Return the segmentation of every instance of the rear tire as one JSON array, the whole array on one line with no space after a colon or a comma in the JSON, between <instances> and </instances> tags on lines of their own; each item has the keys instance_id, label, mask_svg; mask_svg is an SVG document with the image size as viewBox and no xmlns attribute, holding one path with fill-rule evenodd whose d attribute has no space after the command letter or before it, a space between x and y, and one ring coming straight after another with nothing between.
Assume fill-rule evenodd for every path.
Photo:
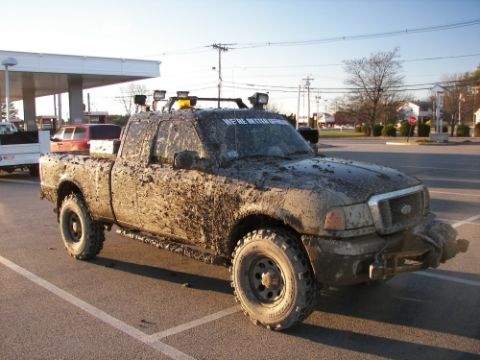
<instances>
[{"instance_id":1,"label":"rear tire","mask_svg":"<svg viewBox=\"0 0 480 360\"><path fill-rule=\"evenodd\" d=\"M254 324L262 326L272 330L284 330L302 321L312 313L314 304L316 291L316 284L307 258L297 238L287 230L275 228L277 229L263 229L250 232L240 240L234 252L231 270L232 276L232 284L237 302L239 302L244 312Z\"/></svg>"},{"instance_id":2,"label":"rear tire","mask_svg":"<svg viewBox=\"0 0 480 360\"><path fill-rule=\"evenodd\" d=\"M86 205L80 194L70 194L63 200L60 211L59 219L61 236L65 247L68 253L73 257L80 260L89 260L95 258L101 250L105 239L104 228L103 224L93 220L88 212Z\"/></svg>"},{"instance_id":3,"label":"rear tire","mask_svg":"<svg viewBox=\"0 0 480 360\"><path fill-rule=\"evenodd\" d=\"M35 165L33 165L29 166L29 173L31 177L38 177L39 175L39 165L37 164Z\"/></svg>"}]
</instances>

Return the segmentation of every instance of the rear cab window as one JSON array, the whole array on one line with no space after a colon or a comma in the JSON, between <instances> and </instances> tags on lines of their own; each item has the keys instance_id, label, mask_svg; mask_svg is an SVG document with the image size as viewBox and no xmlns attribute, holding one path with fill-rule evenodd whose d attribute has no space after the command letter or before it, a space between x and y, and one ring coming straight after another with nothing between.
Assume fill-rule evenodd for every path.
<instances>
[{"instance_id":1,"label":"rear cab window","mask_svg":"<svg viewBox=\"0 0 480 360\"><path fill-rule=\"evenodd\" d=\"M150 122L144 121L131 121L128 127L124 136L121 153L121 158L128 161L137 162L141 162L142 149L144 144L147 131L150 126Z\"/></svg>"},{"instance_id":2,"label":"rear cab window","mask_svg":"<svg viewBox=\"0 0 480 360\"><path fill-rule=\"evenodd\" d=\"M112 126L104 125L106 126L100 125L102 126L92 126L90 129L90 137L92 140L111 139L118 139L120 136L121 132L121 128L117 126Z\"/></svg>"},{"instance_id":3,"label":"rear cab window","mask_svg":"<svg viewBox=\"0 0 480 360\"><path fill-rule=\"evenodd\" d=\"M155 141L153 147L151 162L156 163L164 163L173 164L175 153L183 151L196 151L199 155L203 155L203 149L201 141L193 125L189 122L183 120L181 121L164 121L160 123Z\"/></svg>"}]
</instances>

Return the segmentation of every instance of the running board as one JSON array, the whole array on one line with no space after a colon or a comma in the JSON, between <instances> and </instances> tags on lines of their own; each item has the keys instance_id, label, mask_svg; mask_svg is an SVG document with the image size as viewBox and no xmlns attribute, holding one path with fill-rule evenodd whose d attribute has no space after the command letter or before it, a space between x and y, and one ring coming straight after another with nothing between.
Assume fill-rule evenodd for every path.
<instances>
[{"instance_id":1,"label":"running board","mask_svg":"<svg viewBox=\"0 0 480 360\"><path fill-rule=\"evenodd\" d=\"M160 249L167 250L171 252L210 264L229 266L230 263L228 259L214 254L206 250L184 244L164 238L158 238L119 228L115 232L122 236L140 241L147 244L152 245Z\"/></svg>"}]
</instances>

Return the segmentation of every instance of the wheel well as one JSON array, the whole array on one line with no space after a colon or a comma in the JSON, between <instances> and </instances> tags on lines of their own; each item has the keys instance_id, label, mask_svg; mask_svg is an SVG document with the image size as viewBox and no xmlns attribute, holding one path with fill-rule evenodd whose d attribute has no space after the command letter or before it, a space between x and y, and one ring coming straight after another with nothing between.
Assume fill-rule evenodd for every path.
<instances>
[{"instance_id":1,"label":"wheel well","mask_svg":"<svg viewBox=\"0 0 480 360\"><path fill-rule=\"evenodd\" d=\"M281 220L275 219L269 216L256 214L252 214L244 218L236 224L230 234L228 248L226 253L230 255L233 251L238 241L248 233L254 230L264 228L274 228L274 227L287 229L289 231L299 239L301 238L298 233L290 226L286 224Z\"/></svg>"},{"instance_id":2,"label":"wheel well","mask_svg":"<svg viewBox=\"0 0 480 360\"><path fill-rule=\"evenodd\" d=\"M81 190L74 183L70 182L65 182L60 185L60 186L58 190L57 203L57 209L59 210L65 197L69 195L70 194L81 194Z\"/></svg>"}]
</instances>

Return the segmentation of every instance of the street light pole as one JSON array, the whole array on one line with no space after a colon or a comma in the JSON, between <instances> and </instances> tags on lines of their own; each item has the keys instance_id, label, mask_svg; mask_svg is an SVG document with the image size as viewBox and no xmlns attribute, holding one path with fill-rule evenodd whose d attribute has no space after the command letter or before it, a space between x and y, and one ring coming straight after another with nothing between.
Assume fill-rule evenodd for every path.
<instances>
[{"instance_id":1,"label":"street light pole","mask_svg":"<svg viewBox=\"0 0 480 360\"><path fill-rule=\"evenodd\" d=\"M5 67L5 92L6 112L6 121L9 122L10 120L9 99L9 78L8 67L14 66L18 64L17 60L13 57L9 57L5 59L0 63Z\"/></svg>"},{"instance_id":2,"label":"street light pole","mask_svg":"<svg viewBox=\"0 0 480 360\"><path fill-rule=\"evenodd\" d=\"M310 119L310 90L311 80L315 80L308 75L307 77L303 79L305 81L305 85L307 89L307 97L308 101L307 106L308 109L307 114L307 123L309 123Z\"/></svg>"}]
</instances>

